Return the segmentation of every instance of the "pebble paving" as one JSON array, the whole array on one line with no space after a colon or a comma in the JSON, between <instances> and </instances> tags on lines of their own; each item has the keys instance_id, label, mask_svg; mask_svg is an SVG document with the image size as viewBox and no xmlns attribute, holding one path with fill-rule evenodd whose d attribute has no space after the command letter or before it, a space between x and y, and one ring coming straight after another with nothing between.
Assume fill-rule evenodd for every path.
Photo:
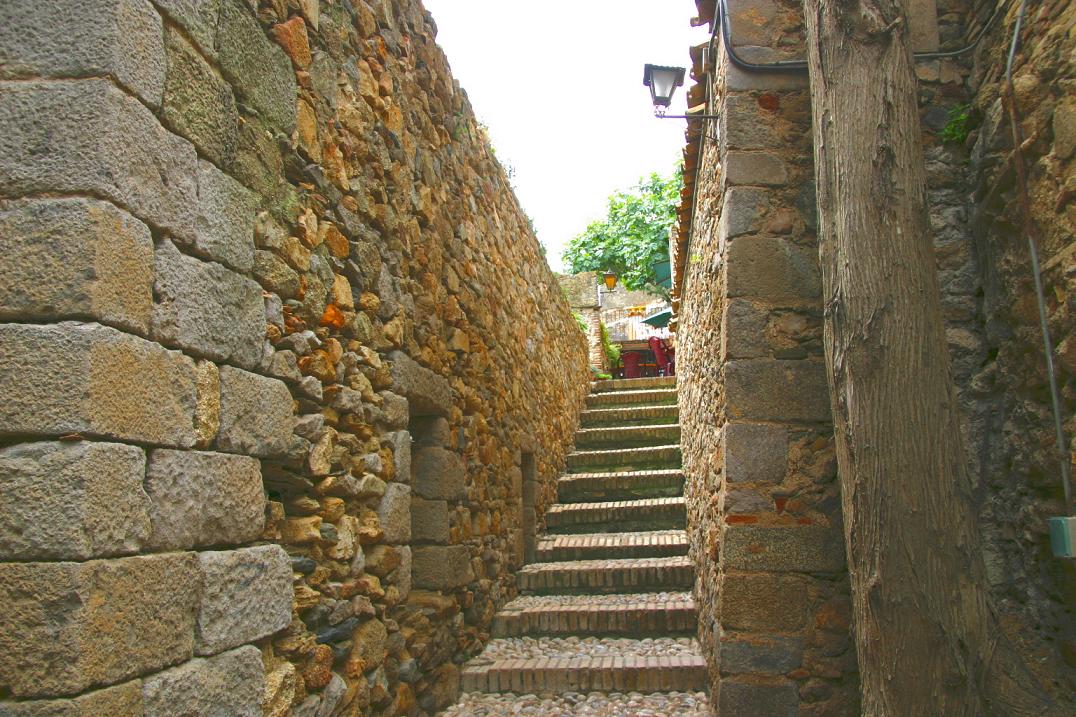
<instances>
[{"instance_id":1,"label":"pebble paving","mask_svg":"<svg viewBox=\"0 0 1076 717\"><path fill-rule=\"evenodd\" d=\"M516 659L564 658L584 656L594 657L611 656L660 656L671 657L695 655L699 653L699 647L695 638L683 637L676 638L670 637L637 639L569 636L565 637L518 637L493 639L474 662Z\"/></svg>"},{"instance_id":2,"label":"pebble paving","mask_svg":"<svg viewBox=\"0 0 1076 717\"><path fill-rule=\"evenodd\" d=\"M459 702L443 713L443 717L506 717L514 715L532 715L546 717L712 717L705 693L687 693L675 692L642 694L638 693L598 693L581 694L569 692L557 695L523 695L468 693L463 695Z\"/></svg>"}]
</instances>

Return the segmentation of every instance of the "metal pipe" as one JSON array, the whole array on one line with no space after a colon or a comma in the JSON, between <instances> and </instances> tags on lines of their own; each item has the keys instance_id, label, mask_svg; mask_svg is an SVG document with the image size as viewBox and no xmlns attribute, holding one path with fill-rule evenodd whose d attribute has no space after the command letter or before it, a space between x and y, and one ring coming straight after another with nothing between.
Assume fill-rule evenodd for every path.
<instances>
[{"instance_id":1,"label":"metal pipe","mask_svg":"<svg viewBox=\"0 0 1076 717\"><path fill-rule=\"evenodd\" d=\"M1007 101L1014 148L1013 159L1018 181L1020 205L1024 220L1024 231L1028 244L1047 369L1055 433L1055 438L1060 465L1066 514L1073 515L1070 462L1061 413L1060 400L1053 357L1053 346L1049 329L1039 257L1027 185L1026 168L1022 151L1023 142L1012 79L1012 71L1028 0L1023 0L1015 23L1006 66Z\"/></svg>"},{"instance_id":2,"label":"metal pipe","mask_svg":"<svg viewBox=\"0 0 1076 717\"><path fill-rule=\"evenodd\" d=\"M751 63L741 58L736 52L732 42L730 21L727 6L728 0L718 0L718 23L729 59L739 69L750 72L802 73L808 70L807 62L798 60L786 60L767 63ZM990 17L974 40L966 46L956 50L919 53L913 53L913 60L922 61L954 57L967 53L976 47L999 16L1003 2L999 1Z\"/></svg>"}]
</instances>

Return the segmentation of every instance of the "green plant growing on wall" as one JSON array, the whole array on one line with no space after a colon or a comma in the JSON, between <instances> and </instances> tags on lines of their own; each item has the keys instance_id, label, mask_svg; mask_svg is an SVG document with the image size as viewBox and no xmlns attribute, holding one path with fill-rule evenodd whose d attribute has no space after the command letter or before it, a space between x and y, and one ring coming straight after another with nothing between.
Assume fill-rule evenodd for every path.
<instances>
[{"instance_id":1,"label":"green plant growing on wall","mask_svg":"<svg viewBox=\"0 0 1076 717\"><path fill-rule=\"evenodd\" d=\"M973 126L973 110L971 104L959 104L949 109L949 120L941 132L941 138L944 143L964 144Z\"/></svg>"},{"instance_id":2,"label":"green plant growing on wall","mask_svg":"<svg viewBox=\"0 0 1076 717\"><path fill-rule=\"evenodd\" d=\"M588 334L589 327L585 319L579 312L573 311L573 315L581 331L584 335Z\"/></svg>"},{"instance_id":3,"label":"green plant growing on wall","mask_svg":"<svg viewBox=\"0 0 1076 717\"><path fill-rule=\"evenodd\" d=\"M648 291L667 298L667 291L658 285L653 264L668 259L668 231L673 222L683 182L683 172L680 164L670 176L663 177L656 173L642 179L630 190L617 192L608 198L607 218L592 223L581 233L570 241L562 257L571 272L596 271L613 271L627 289Z\"/></svg>"},{"instance_id":4,"label":"green plant growing on wall","mask_svg":"<svg viewBox=\"0 0 1076 717\"><path fill-rule=\"evenodd\" d=\"M611 342L608 330L603 321L600 325L601 340L603 351L610 369L615 368L619 363L621 351L620 346Z\"/></svg>"}]
</instances>

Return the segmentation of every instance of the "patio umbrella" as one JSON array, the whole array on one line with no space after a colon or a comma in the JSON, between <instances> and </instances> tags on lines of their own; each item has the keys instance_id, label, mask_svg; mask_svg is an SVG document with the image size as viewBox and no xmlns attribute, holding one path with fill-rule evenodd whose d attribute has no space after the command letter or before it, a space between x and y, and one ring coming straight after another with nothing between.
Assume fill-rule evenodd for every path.
<instances>
[{"instance_id":1,"label":"patio umbrella","mask_svg":"<svg viewBox=\"0 0 1076 717\"><path fill-rule=\"evenodd\" d=\"M672 314L671 309L666 308L658 311L643 318L643 322L656 328L662 328L667 326L671 318Z\"/></svg>"}]
</instances>

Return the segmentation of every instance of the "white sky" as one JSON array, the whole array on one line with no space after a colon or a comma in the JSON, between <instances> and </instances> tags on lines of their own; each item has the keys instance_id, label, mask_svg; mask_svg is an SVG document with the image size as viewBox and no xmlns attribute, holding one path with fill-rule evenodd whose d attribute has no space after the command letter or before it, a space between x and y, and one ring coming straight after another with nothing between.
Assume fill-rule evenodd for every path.
<instances>
[{"instance_id":1,"label":"white sky","mask_svg":"<svg viewBox=\"0 0 1076 717\"><path fill-rule=\"evenodd\" d=\"M552 267L560 271L562 247L591 221L604 217L608 195L631 186L642 176L657 171L666 175L683 155L685 120L654 118L648 90L642 83L644 63L689 67L688 47L708 40L706 28L691 28L689 22L696 12L694 0L423 0L438 25L437 40L446 53L454 76L466 91L479 120L487 125L500 161L515 168L514 184L520 201L533 220ZM685 89L691 79L685 76L685 87L678 88L669 114L684 114Z\"/></svg>"}]
</instances>

